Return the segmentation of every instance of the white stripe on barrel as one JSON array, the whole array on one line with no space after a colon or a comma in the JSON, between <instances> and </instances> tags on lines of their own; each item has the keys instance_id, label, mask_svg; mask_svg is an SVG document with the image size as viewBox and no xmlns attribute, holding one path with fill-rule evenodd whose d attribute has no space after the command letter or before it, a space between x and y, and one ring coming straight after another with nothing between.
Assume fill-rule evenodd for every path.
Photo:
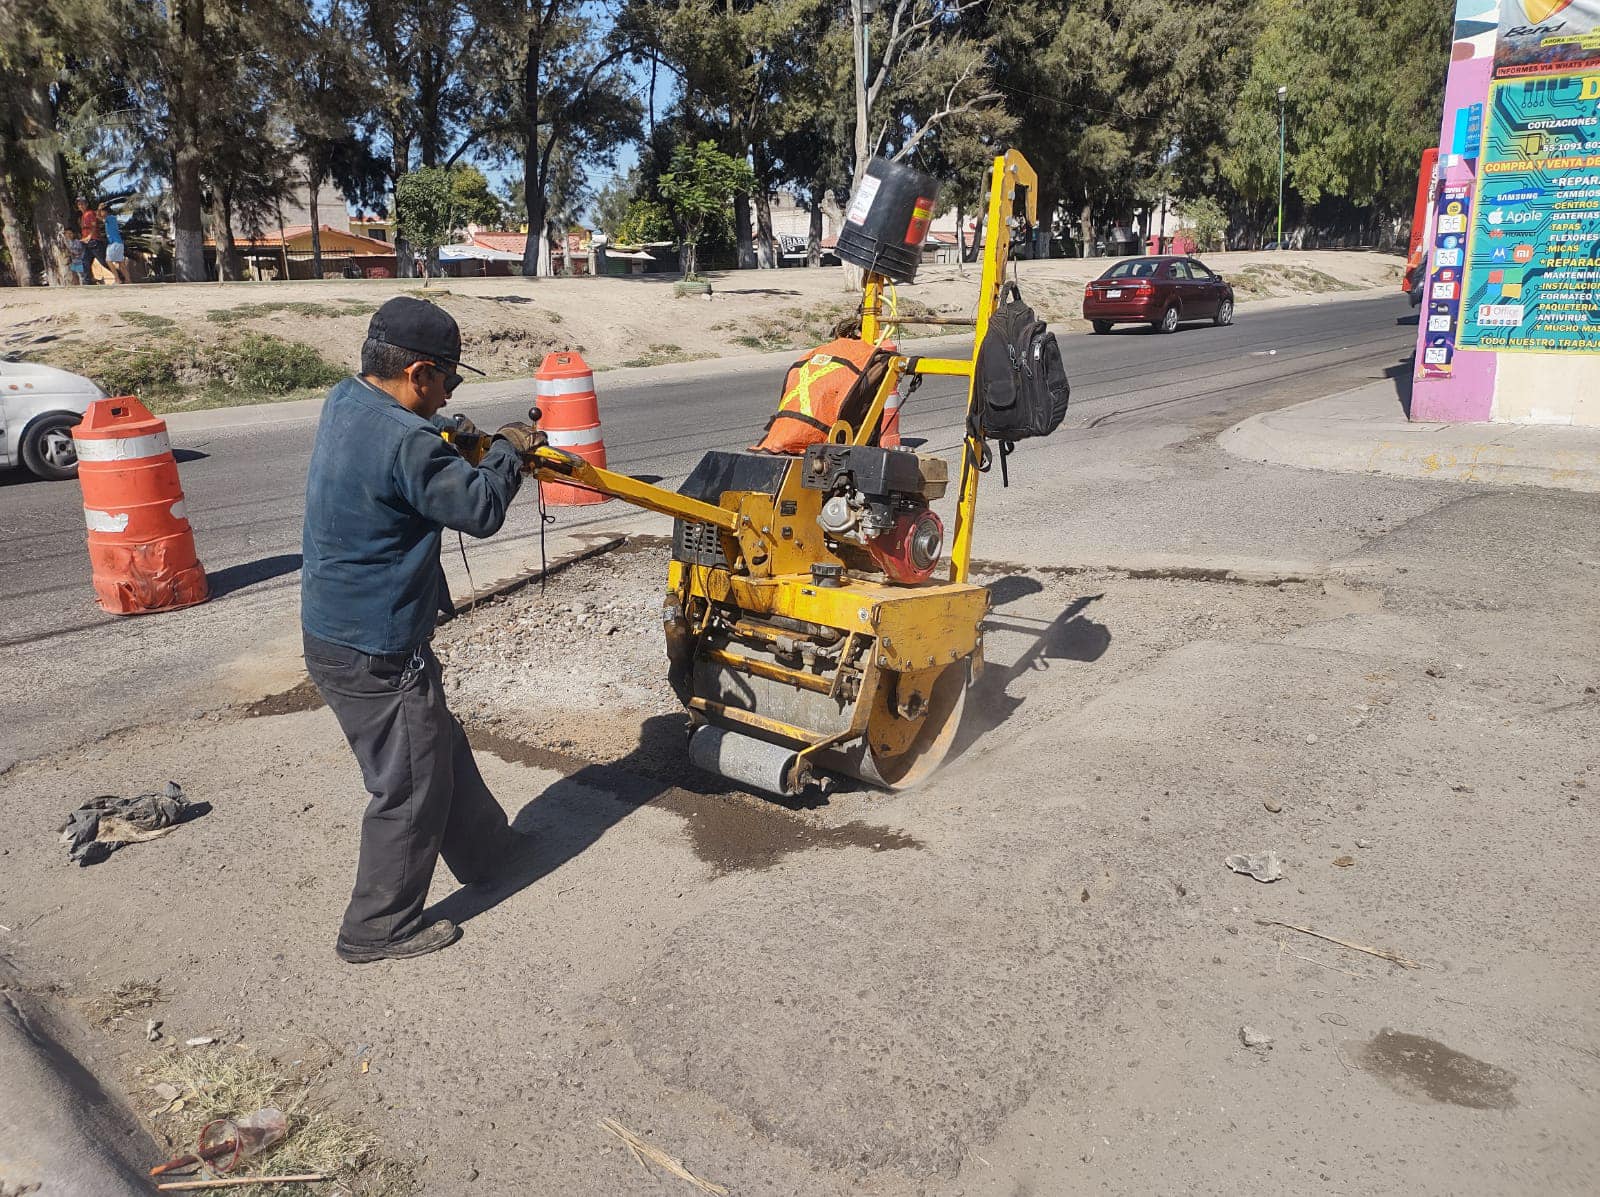
<instances>
[{"instance_id":1,"label":"white stripe on barrel","mask_svg":"<svg viewBox=\"0 0 1600 1197\"><path fill-rule=\"evenodd\" d=\"M579 378L536 379L536 395L552 397L574 394L585 394L593 392L594 386L592 373Z\"/></svg>"},{"instance_id":2,"label":"white stripe on barrel","mask_svg":"<svg viewBox=\"0 0 1600 1197\"><path fill-rule=\"evenodd\" d=\"M169 437L166 430L134 437L74 440L78 461L83 462L129 461L159 456L171 452Z\"/></svg>"},{"instance_id":3,"label":"white stripe on barrel","mask_svg":"<svg viewBox=\"0 0 1600 1197\"><path fill-rule=\"evenodd\" d=\"M599 425L590 428L571 430L546 430L549 446L560 448L573 448L599 444L603 441L602 430Z\"/></svg>"},{"instance_id":4,"label":"white stripe on barrel","mask_svg":"<svg viewBox=\"0 0 1600 1197\"><path fill-rule=\"evenodd\" d=\"M181 499L174 502L169 509L170 515L174 520L187 520L186 503Z\"/></svg>"},{"instance_id":5,"label":"white stripe on barrel","mask_svg":"<svg viewBox=\"0 0 1600 1197\"><path fill-rule=\"evenodd\" d=\"M129 512L116 513L84 507L84 514L87 528L90 532L119 533L126 531L130 518Z\"/></svg>"}]
</instances>

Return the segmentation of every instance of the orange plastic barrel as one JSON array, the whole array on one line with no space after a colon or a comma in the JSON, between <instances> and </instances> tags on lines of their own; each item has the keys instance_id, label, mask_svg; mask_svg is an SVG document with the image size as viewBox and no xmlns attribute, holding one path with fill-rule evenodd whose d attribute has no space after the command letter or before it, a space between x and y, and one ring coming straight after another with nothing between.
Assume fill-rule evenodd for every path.
<instances>
[{"instance_id":1,"label":"orange plastic barrel","mask_svg":"<svg viewBox=\"0 0 1600 1197\"><path fill-rule=\"evenodd\" d=\"M607 462L592 371L578 352L562 352L546 355L536 375L537 406L541 413L539 429L547 434L550 446L575 454L594 466L604 468ZM541 482L544 503L556 506L583 505L605 502L608 496L575 485Z\"/></svg>"},{"instance_id":2,"label":"orange plastic barrel","mask_svg":"<svg viewBox=\"0 0 1600 1197\"><path fill-rule=\"evenodd\" d=\"M164 421L152 415L136 397L120 397L94 401L73 431L95 593L101 607L112 614L140 614L183 607L203 602L210 596L206 574L198 560L177 469Z\"/></svg>"},{"instance_id":3,"label":"orange plastic barrel","mask_svg":"<svg viewBox=\"0 0 1600 1197\"><path fill-rule=\"evenodd\" d=\"M885 448L897 448L901 446L900 425L900 410L902 403L901 387L898 383L886 398L880 426L878 441L879 446Z\"/></svg>"}]
</instances>

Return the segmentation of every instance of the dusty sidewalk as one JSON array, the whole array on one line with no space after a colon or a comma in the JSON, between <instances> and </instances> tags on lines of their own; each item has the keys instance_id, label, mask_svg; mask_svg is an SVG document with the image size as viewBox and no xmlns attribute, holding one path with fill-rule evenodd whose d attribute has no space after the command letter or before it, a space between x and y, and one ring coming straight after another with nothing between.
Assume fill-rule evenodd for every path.
<instances>
[{"instance_id":1,"label":"dusty sidewalk","mask_svg":"<svg viewBox=\"0 0 1600 1197\"><path fill-rule=\"evenodd\" d=\"M1250 461L1413 478L1529 485L1600 493L1600 429L1568 426L1497 423L1451 423L1407 420L1394 384L1379 382L1276 411L1254 415L1223 434L1219 442L1227 451Z\"/></svg>"},{"instance_id":2,"label":"dusty sidewalk","mask_svg":"<svg viewBox=\"0 0 1600 1197\"><path fill-rule=\"evenodd\" d=\"M340 968L330 938L347 889L359 802L354 767L327 711L312 709L141 728L5 775L0 815L21 831L4 851L3 942L70 1000L90 999L131 978L160 979L170 1032L243 1041L291 1061L324 1044L344 1101L417 1166L425 1193L662 1192L597 1121L611 1116L736 1193L1236 1192L1241 1182L1272 1191L1447 1194L1589 1193L1600 1183L1600 1021L1591 1002L1600 918L1582 881L1594 856L1600 661L1591 612L1600 523L1592 496L1377 482L1356 513L1339 477L1233 464L1281 493L1384 526L1333 530L1350 547L1316 569L1201 582L1158 569L997 571L990 655L956 762L922 792L888 798L846 792L819 809L792 812L724 789L684 766L680 726L648 674L659 645L640 633L663 566L660 549L617 555L452 624L442 638L490 785L543 849L513 895L488 901L438 880L439 911L467 921L461 945L405 967ZM83 793L134 791L170 774L217 809L164 841L132 847L90 870L69 869L47 826ZM1226 871L1225 854L1275 850L1288 876L1269 886ZM134 1025L109 1039L128 1083L151 1050ZM1408 968L1257 919L1298 924L1406 957ZM1214 445L1186 459L1227 478ZM1254 535L1269 539L1284 517L1263 509ZM1273 1043L1244 1047L1245 1024Z\"/></svg>"}]
</instances>

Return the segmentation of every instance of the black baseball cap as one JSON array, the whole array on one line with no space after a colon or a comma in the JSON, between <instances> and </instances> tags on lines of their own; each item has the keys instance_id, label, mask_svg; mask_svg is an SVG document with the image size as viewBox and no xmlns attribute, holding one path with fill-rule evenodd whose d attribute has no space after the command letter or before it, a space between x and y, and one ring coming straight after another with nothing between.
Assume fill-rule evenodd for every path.
<instances>
[{"instance_id":1,"label":"black baseball cap","mask_svg":"<svg viewBox=\"0 0 1600 1197\"><path fill-rule=\"evenodd\" d=\"M437 305L417 298L401 296L386 301L370 319L368 331L369 339L420 354L446 365L482 375L483 371L460 362L461 346L459 328L452 316Z\"/></svg>"}]
</instances>

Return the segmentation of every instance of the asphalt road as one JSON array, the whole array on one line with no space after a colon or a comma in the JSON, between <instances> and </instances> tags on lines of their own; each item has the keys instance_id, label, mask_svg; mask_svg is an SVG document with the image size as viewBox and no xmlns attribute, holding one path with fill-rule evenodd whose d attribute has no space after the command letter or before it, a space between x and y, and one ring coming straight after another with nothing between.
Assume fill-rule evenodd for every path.
<instances>
[{"instance_id":1,"label":"asphalt road","mask_svg":"<svg viewBox=\"0 0 1600 1197\"><path fill-rule=\"evenodd\" d=\"M1403 296L1243 310L1235 327L1192 326L1164 338L1140 328L1107 336L1069 335L1062 345L1074 391L1067 424L1057 435L1018 447L1009 490L986 482L975 538L976 556L1025 566L1069 563L1287 568L1352 550L1351 524L1404 518L1407 492L1362 477L1295 487L1271 469L1236 470L1213 445L1215 435L1245 415L1380 379L1407 358L1416 328ZM107 616L94 603L77 485L12 478L0 484L0 675L7 683L0 711L0 767L152 721L186 718L293 686L301 676L297 612L304 480L315 429L314 403L183 416L171 426L199 554L212 583L212 601L184 612L129 619ZM601 374L597 381L611 466L675 486L708 448L738 449L755 441L773 408L788 355ZM480 586L540 562L538 513L525 491L497 537L465 545L473 583ZM902 422L908 442L953 456L960 441L964 400L958 384L931 380L907 401ZM667 519L615 503L559 510L547 531L552 558L598 532L668 532ZM489 429L526 411L532 386L522 381L464 387L455 406ZM466 588L454 545L444 561L459 594ZM1293 562L1280 561L1285 535L1302 550ZM1209 448L1206 465L1184 446Z\"/></svg>"},{"instance_id":2,"label":"asphalt road","mask_svg":"<svg viewBox=\"0 0 1600 1197\"><path fill-rule=\"evenodd\" d=\"M1142 328L1119 329L1110 336L1068 335L1063 347L1073 391L1068 429L1165 420L1176 405L1226 406L1270 392L1298 397L1332 390L1328 380L1360 363L1389 363L1405 352L1415 334L1399 296L1252 312L1247 306L1234 327L1187 326L1174 336L1159 337ZM174 432L186 497L202 560L223 595L248 586L292 586L298 565L305 475L315 429L314 414L288 420ZM610 466L675 485L707 448L739 449L757 440L775 402L785 366L775 361L729 374L721 363L708 364L703 377L658 380L635 370L627 380L598 377ZM110 622L93 604L78 487L73 483L41 483L16 474L0 483L0 532L6 551L0 563L0 601L6 613L0 647ZM926 438L926 450L949 451L959 443L965 394L954 380L933 379L908 400L903 417L908 437ZM488 429L521 416L531 401L527 382L465 386L454 406ZM521 500L495 543L502 548L532 541L539 531L534 504ZM616 522L613 505L561 512L557 526L564 531ZM1049 447L1026 445L1020 461Z\"/></svg>"}]
</instances>

